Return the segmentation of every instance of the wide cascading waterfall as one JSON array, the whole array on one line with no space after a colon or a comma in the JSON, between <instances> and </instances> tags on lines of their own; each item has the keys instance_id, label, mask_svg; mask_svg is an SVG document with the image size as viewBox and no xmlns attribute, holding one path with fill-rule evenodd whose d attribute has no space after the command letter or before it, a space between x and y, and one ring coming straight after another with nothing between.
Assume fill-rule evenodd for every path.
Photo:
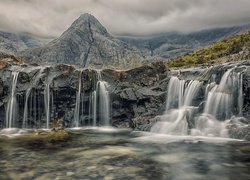
<instances>
[{"instance_id":1,"label":"wide cascading waterfall","mask_svg":"<svg viewBox=\"0 0 250 180\"><path fill-rule=\"evenodd\" d=\"M11 95L8 102L6 112L6 126L7 128L11 128L15 126L15 120L17 119L16 115L17 117L17 111L16 94L16 88L19 72L17 72L13 71L12 74L12 78L11 91Z\"/></svg>"},{"instance_id":2,"label":"wide cascading waterfall","mask_svg":"<svg viewBox=\"0 0 250 180\"><path fill-rule=\"evenodd\" d=\"M208 93L207 99L206 101L204 113L207 114L213 115L214 117L218 119L220 115L222 119L229 119L227 118L231 117L231 111L229 110L233 107L229 107L232 105L232 98L233 94L230 92L232 92L234 83L233 80L230 75L233 69L229 70L223 75L219 85L214 85L214 86Z\"/></svg>"},{"instance_id":3,"label":"wide cascading waterfall","mask_svg":"<svg viewBox=\"0 0 250 180\"><path fill-rule=\"evenodd\" d=\"M164 115L159 117L160 121L155 124L151 129L151 132L161 133L168 134L173 134L184 135L188 133L188 121L193 115L197 109L197 107L191 106L193 100L196 96L202 84L202 83L196 80L187 81L183 80L180 80L176 77L172 77L169 82L167 100L166 110Z\"/></svg>"},{"instance_id":4,"label":"wide cascading waterfall","mask_svg":"<svg viewBox=\"0 0 250 180\"><path fill-rule=\"evenodd\" d=\"M208 85L210 89L207 94L204 112L200 115L195 118L195 127L191 131L192 136L193 135L218 136L223 137L227 137L227 133L226 126L227 122L233 117L237 116L242 116L243 97L242 84L242 74L235 71L235 67L226 71L223 75L221 79L219 84L212 83Z\"/></svg>"},{"instance_id":5,"label":"wide cascading waterfall","mask_svg":"<svg viewBox=\"0 0 250 180\"><path fill-rule=\"evenodd\" d=\"M225 72L222 77L219 84L214 83L216 75L212 74L209 82L206 86L205 90L204 103L200 103L195 106L192 103L197 95L198 92L201 88L204 83L194 80L186 81L188 80L180 80L176 77L171 77L168 86L168 90L166 108L164 115L158 117L158 122L155 123L151 129L151 132L175 135L191 135L212 136L227 137L226 123L232 118L236 116L242 116L243 99L242 80L242 74L236 71L234 67ZM200 112L201 106L204 106L203 112Z\"/></svg>"},{"instance_id":6,"label":"wide cascading waterfall","mask_svg":"<svg viewBox=\"0 0 250 180\"><path fill-rule=\"evenodd\" d=\"M91 103L93 122L93 126L96 126L97 124L97 118L99 118L99 123L100 125L109 126L110 124L110 102L109 93L107 89L107 84L106 82L102 80L101 72L99 71L97 71L97 78L98 80L96 84L96 88L92 93L92 99L91 97L92 103Z\"/></svg>"},{"instance_id":7,"label":"wide cascading waterfall","mask_svg":"<svg viewBox=\"0 0 250 180\"><path fill-rule=\"evenodd\" d=\"M81 90L82 92L82 69L79 73L78 80L79 81L78 86L78 90L76 96L76 100L74 114L74 122L73 126L75 127L79 127L80 111L81 93L82 95Z\"/></svg>"}]
</instances>

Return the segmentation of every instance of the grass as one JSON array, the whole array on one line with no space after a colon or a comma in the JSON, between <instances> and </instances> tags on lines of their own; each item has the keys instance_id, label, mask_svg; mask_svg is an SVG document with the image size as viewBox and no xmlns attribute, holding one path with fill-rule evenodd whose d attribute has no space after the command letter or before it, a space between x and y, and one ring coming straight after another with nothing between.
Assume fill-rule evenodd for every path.
<instances>
[{"instance_id":1,"label":"grass","mask_svg":"<svg viewBox=\"0 0 250 180\"><path fill-rule=\"evenodd\" d=\"M235 35L228 38L224 40L218 42L212 45L207 47L179 57L172 59L171 60L167 62L167 66L170 67L187 67L204 64L210 64L214 62L213 60L233 54L239 53L242 49L244 47L250 47L250 31L248 31L241 34Z\"/></svg>"}]
</instances>

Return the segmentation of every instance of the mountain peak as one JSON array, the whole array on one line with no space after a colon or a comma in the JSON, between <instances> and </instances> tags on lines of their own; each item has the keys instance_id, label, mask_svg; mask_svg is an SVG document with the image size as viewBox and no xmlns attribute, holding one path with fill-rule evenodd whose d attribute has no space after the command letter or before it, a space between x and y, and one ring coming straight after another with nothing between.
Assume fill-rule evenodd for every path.
<instances>
[{"instance_id":1,"label":"mountain peak","mask_svg":"<svg viewBox=\"0 0 250 180\"><path fill-rule=\"evenodd\" d=\"M99 68L111 66L117 67L120 66L127 67L131 66L131 59L138 61L142 60L142 58L138 51L132 47L109 34L105 28L101 24L93 15L86 13L87 14L82 14L79 18L75 20L69 28L58 38L43 47L20 53L20 55L31 62L45 61L49 63L61 63L74 64L78 65L82 67L94 67Z\"/></svg>"},{"instance_id":2,"label":"mountain peak","mask_svg":"<svg viewBox=\"0 0 250 180\"><path fill-rule=\"evenodd\" d=\"M91 32L92 34L94 30L95 31L99 33L105 34L106 36L110 36L106 29L102 26L100 22L92 15L88 13L86 13L81 15L80 16L80 17L74 21L71 25L62 35L63 36L69 33L76 32L74 31L79 31L79 30L86 33L87 32Z\"/></svg>"},{"instance_id":3,"label":"mountain peak","mask_svg":"<svg viewBox=\"0 0 250 180\"><path fill-rule=\"evenodd\" d=\"M78 19L93 19L97 20L93 15L88 13L84 13L83 15L82 13Z\"/></svg>"},{"instance_id":4,"label":"mountain peak","mask_svg":"<svg viewBox=\"0 0 250 180\"><path fill-rule=\"evenodd\" d=\"M97 25L102 26L100 22L92 15L88 13L84 13L86 14L81 14L79 18L74 21L71 26L73 25L80 24L89 23L91 22L93 24L99 24Z\"/></svg>"}]
</instances>

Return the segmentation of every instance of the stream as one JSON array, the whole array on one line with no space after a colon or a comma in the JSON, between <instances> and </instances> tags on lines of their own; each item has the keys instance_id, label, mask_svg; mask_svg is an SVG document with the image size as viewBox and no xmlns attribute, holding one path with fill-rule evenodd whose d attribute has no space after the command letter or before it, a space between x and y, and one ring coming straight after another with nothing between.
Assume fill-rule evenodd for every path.
<instances>
[{"instance_id":1,"label":"stream","mask_svg":"<svg viewBox=\"0 0 250 180\"><path fill-rule=\"evenodd\" d=\"M177 136L144 132L133 131L126 129L117 129L109 127L91 127L89 128L73 128L60 132L53 132L46 130L16 129L18 128L4 129L0 130L0 179L3 180L53 179L57 180L76 179L103 179L107 180L116 179L169 179L178 180L183 179L201 180L218 179L223 180L250 179L250 142L246 141L227 138L204 137L198 136Z\"/></svg>"}]
</instances>

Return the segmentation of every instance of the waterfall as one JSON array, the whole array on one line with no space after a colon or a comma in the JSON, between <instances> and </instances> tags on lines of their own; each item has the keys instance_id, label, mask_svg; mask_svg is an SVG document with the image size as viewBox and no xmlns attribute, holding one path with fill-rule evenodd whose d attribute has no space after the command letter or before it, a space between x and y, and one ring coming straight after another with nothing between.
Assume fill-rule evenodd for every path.
<instances>
[{"instance_id":1,"label":"waterfall","mask_svg":"<svg viewBox=\"0 0 250 180\"><path fill-rule=\"evenodd\" d=\"M226 71L223 75L221 79L219 84L213 84L206 98L205 103L204 113L195 118L195 128L191 130L191 134L195 135L216 136L220 136L227 137L227 130L225 129L227 121L237 115L242 116L243 97L242 93L242 74L234 72L235 68L233 68ZM234 109L237 109L238 112L234 112Z\"/></svg>"},{"instance_id":2,"label":"waterfall","mask_svg":"<svg viewBox=\"0 0 250 180\"><path fill-rule=\"evenodd\" d=\"M40 68L38 73L33 77L30 83L30 87L26 90L25 97L25 102L23 114L23 121L22 126L23 128L27 128L28 126L28 109L29 111L28 107L32 107L33 108L30 108L30 112L33 109L36 113L36 98L34 95L34 100L33 105L35 106L32 106L32 101L31 101L30 100L30 105L28 105L28 101L33 88L36 88L36 84L41 76L42 73L44 69L42 66L42 68L38 67ZM34 121L35 120L34 118L36 117L33 117ZM31 99L32 100L32 97ZM30 113L31 115L31 112Z\"/></svg>"},{"instance_id":3,"label":"waterfall","mask_svg":"<svg viewBox=\"0 0 250 180\"><path fill-rule=\"evenodd\" d=\"M11 92L11 96L8 101L6 113L6 126L7 128L11 128L15 126L15 120L17 119L16 115L17 117L17 112L16 95L16 88L19 72L17 72L13 71L12 73L12 77Z\"/></svg>"},{"instance_id":4,"label":"waterfall","mask_svg":"<svg viewBox=\"0 0 250 180\"><path fill-rule=\"evenodd\" d=\"M110 125L109 121L110 117L110 102L109 93L107 89L107 84L106 82L102 80L101 72L99 71L97 71L97 78L98 80L96 84L96 88L92 93L92 103L91 103L93 122L93 126L96 126L97 122L97 118L99 117L99 123L105 126L106 126Z\"/></svg>"},{"instance_id":5,"label":"waterfall","mask_svg":"<svg viewBox=\"0 0 250 180\"><path fill-rule=\"evenodd\" d=\"M103 125L107 126L109 125L110 109L109 94L107 90L107 84L103 81L99 81L99 83L97 85L97 93L99 90L99 95L100 111L100 118Z\"/></svg>"},{"instance_id":6,"label":"waterfall","mask_svg":"<svg viewBox=\"0 0 250 180\"><path fill-rule=\"evenodd\" d=\"M25 99L24 113L23 116L23 123L22 127L25 128L27 128L28 118L28 101L30 94L30 93L32 89L32 87L30 87L26 90Z\"/></svg>"},{"instance_id":7,"label":"waterfall","mask_svg":"<svg viewBox=\"0 0 250 180\"><path fill-rule=\"evenodd\" d=\"M239 106L242 102L242 84L241 75L238 74L233 71L235 69L229 69L229 70L225 72L220 81L219 85L216 84L208 93L208 94L205 105L204 114L208 114L213 116L215 120L216 119L229 119L232 115L232 110L234 103L234 97L235 93L238 97L238 104ZM242 105L239 109L239 111L243 111L242 110Z\"/></svg>"},{"instance_id":8,"label":"waterfall","mask_svg":"<svg viewBox=\"0 0 250 180\"><path fill-rule=\"evenodd\" d=\"M92 93L91 100L92 100L92 104L93 118L93 126L96 126L97 112L97 102L96 91L95 89Z\"/></svg>"},{"instance_id":9,"label":"waterfall","mask_svg":"<svg viewBox=\"0 0 250 180\"><path fill-rule=\"evenodd\" d=\"M243 114L242 115L243 103L243 87L242 89L243 83L243 78L241 73L236 74L238 75L238 100L237 98L238 102L238 116L242 116Z\"/></svg>"},{"instance_id":10,"label":"waterfall","mask_svg":"<svg viewBox=\"0 0 250 180\"><path fill-rule=\"evenodd\" d=\"M50 105L51 101L50 103L51 98L50 95L51 97L50 90L50 85L52 81L52 80L49 73L48 72L46 79L44 90L44 104L45 112L46 124L46 128L49 129L50 115L50 109L51 109Z\"/></svg>"},{"instance_id":11,"label":"waterfall","mask_svg":"<svg viewBox=\"0 0 250 180\"><path fill-rule=\"evenodd\" d=\"M74 114L74 125L75 127L79 127L80 107L81 96L82 86L82 69L79 73L78 81L79 81L78 85L78 89L76 97L76 100Z\"/></svg>"},{"instance_id":12,"label":"waterfall","mask_svg":"<svg viewBox=\"0 0 250 180\"><path fill-rule=\"evenodd\" d=\"M191 106L194 98L195 98L202 84L202 83L196 80L187 81L183 80L180 80L176 77L171 77L168 87L167 101L166 110L164 115L159 117L160 121L155 124L151 129L151 132L153 132L171 134L177 134L182 135L187 134L188 128L188 122L187 122L193 115L196 112L197 108L193 106Z\"/></svg>"},{"instance_id":13,"label":"waterfall","mask_svg":"<svg viewBox=\"0 0 250 180\"><path fill-rule=\"evenodd\" d=\"M184 80L180 80L176 77L172 77L169 82L169 85L167 97L168 100L166 106L166 110L170 110L170 109L179 107L180 108L183 103L183 98L182 100L184 93L184 86L185 82Z\"/></svg>"},{"instance_id":14,"label":"waterfall","mask_svg":"<svg viewBox=\"0 0 250 180\"><path fill-rule=\"evenodd\" d=\"M226 123L227 123L229 119L235 116L242 116L243 101L242 78L242 74L235 71L235 67L224 72L219 84L215 84L215 75L211 75L210 83L206 85L205 90L204 103L205 101L204 109L202 113L199 112L199 106L192 106L192 102L196 96L202 84L201 82L194 80L189 81L184 80L180 80L176 77L171 77L168 86L166 109L164 115L158 117L158 122L151 128L151 132L178 135L185 135L189 134L193 135L212 136L220 136L227 137Z\"/></svg>"}]
</instances>

